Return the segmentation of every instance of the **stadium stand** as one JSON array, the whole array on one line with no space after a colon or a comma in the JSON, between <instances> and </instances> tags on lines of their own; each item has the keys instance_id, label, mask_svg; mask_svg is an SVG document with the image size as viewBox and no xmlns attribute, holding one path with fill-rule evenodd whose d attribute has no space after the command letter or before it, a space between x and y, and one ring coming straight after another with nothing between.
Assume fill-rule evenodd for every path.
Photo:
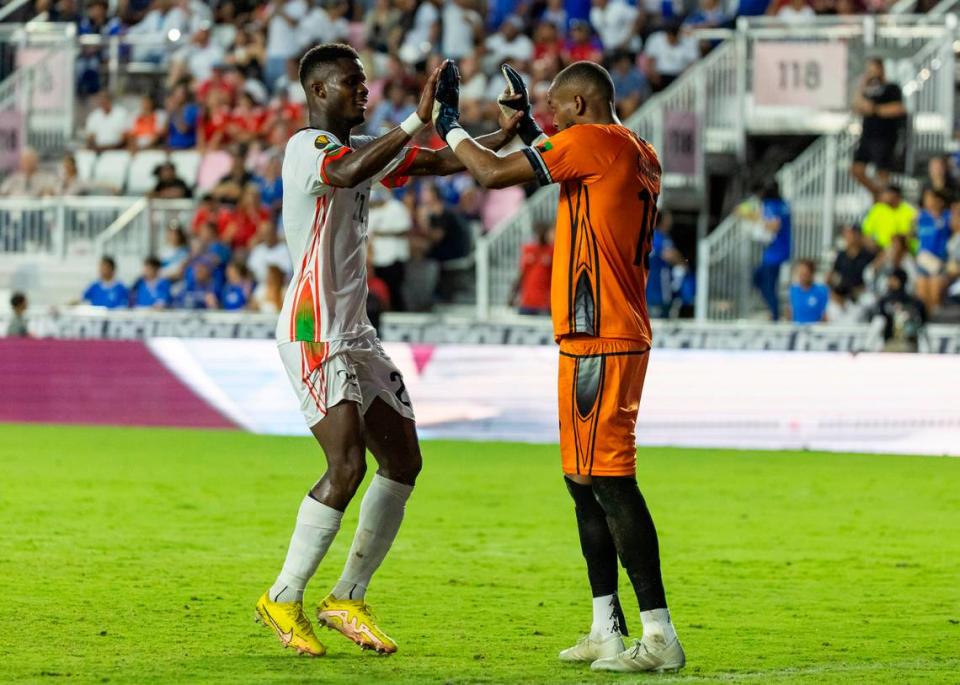
<instances>
[{"instance_id":1,"label":"stadium stand","mask_svg":"<svg viewBox=\"0 0 960 685\"><path fill-rule=\"evenodd\" d=\"M266 3L155 0L144 4L90 1L20 3L0 26L4 78L0 86L0 129L21 149L37 149L45 171L60 178L59 188L29 196L16 153L0 158L0 173L9 173L0 189L0 247L8 254L0 271L0 289L28 289L32 303L59 304L74 299L104 253L116 257L120 278L132 282L148 253L164 259L163 234L169 223L189 229L194 260L206 259L198 232L209 222L222 233L239 221L257 235L262 222L278 222L277 190L266 169L303 120L302 94L296 81L297 58L309 45L326 40L348 40L362 52L372 87L366 134L376 134L408 115L425 71L449 54L463 62L463 123L473 134L495 129L500 61L508 60L522 71L537 99L536 116L550 132L541 97L561 66L584 57L610 65L623 97L625 123L655 144L665 166L661 229L656 255L659 314L705 320L764 319L768 308L751 278L773 238L766 203L751 194L773 176L782 190L787 250L773 288L779 305L789 304L791 263L811 258L819 274L827 274L836 255L841 226L861 221L874 202L849 171L857 150L862 118L849 104L861 88L867 58L879 57L908 110L893 176L909 202L918 203L927 159L946 155L941 178L953 185L955 2L756 2L638 3L618 1L480 4L462 0L357 2L284 0ZM484 192L466 175L417 183L394 194L410 220L409 280L415 296L390 298L422 310L474 304L481 318L511 309L523 245L531 240L534 225L552 221L556 188ZM83 124L102 101L103 90L128 120L121 142L91 151ZM942 315L950 318L957 237L938 241ZM45 260L71 257L56 288L38 277ZM168 201L158 184L183 185L195 199ZM452 261L441 253L450 240L476 248ZM257 188L255 206L236 207L246 184ZM64 154L71 153L79 184L64 179ZM172 180L158 181L158 168L169 160L176 171ZM246 244L223 261L246 260ZM436 147L441 141L431 134L417 143ZM60 203L35 196L64 194ZM189 264L176 290L190 280Z\"/></svg>"}]
</instances>

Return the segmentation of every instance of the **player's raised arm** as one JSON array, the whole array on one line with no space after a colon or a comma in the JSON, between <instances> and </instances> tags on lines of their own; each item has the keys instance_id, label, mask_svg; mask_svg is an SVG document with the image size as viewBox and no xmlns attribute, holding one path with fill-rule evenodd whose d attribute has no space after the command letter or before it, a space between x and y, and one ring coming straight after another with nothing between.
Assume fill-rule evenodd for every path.
<instances>
[{"instance_id":1,"label":"player's raised arm","mask_svg":"<svg viewBox=\"0 0 960 685\"><path fill-rule=\"evenodd\" d=\"M324 175L329 184L338 187L352 187L372 177L394 159L411 138L429 123L433 106L435 91L440 71L438 67L430 76L422 91L416 111L397 127L360 149L330 161L324 168ZM322 88L323 84L317 83L310 86Z\"/></svg>"},{"instance_id":2,"label":"player's raised arm","mask_svg":"<svg viewBox=\"0 0 960 685\"><path fill-rule=\"evenodd\" d=\"M447 142L449 147L471 175L485 188L500 188L529 182L535 179L534 171L523 150L501 157L476 142L459 124L459 73L454 63L446 62L440 74L433 114L434 124L439 135ZM510 126L518 126L523 116L523 112L516 112L510 119Z\"/></svg>"}]
</instances>

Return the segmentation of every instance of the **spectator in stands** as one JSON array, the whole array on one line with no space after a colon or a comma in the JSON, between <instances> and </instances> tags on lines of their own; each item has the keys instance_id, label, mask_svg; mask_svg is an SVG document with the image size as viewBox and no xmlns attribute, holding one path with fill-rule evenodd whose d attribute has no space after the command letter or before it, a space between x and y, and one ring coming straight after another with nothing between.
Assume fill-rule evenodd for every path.
<instances>
[{"instance_id":1,"label":"spectator in stands","mask_svg":"<svg viewBox=\"0 0 960 685\"><path fill-rule=\"evenodd\" d=\"M208 94L201 116L199 128L199 149L204 154L209 152L223 149L230 141L228 129L232 121L231 112L227 94L221 89L211 89Z\"/></svg>"},{"instance_id":2,"label":"spectator in stands","mask_svg":"<svg viewBox=\"0 0 960 685\"><path fill-rule=\"evenodd\" d=\"M86 96L99 92L101 88L100 70L106 50L103 45L89 45L80 47L76 60L75 69L77 76L77 95ZM84 9L86 14L77 23L77 36L96 36L106 37L119 35L123 29L123 25L118 17L108 17L108 4L106 0L88 0Z\"/></svg>"},{"instance_id":3,"label":"spectator in stands","mask_svg":"<svg viewBox=\"0 0 960 685\"><path fill-rule=\"evenodd\" d=\"M672 271L672 265L678 262L677 251L670 235L672 227L672 216L669 211L660 213L658 223L653 232L651 243L651 250L648 261L649 267L646 293L649 313L653 318L667 318L670 312L673 294Z\"/></svg>"},{"instance_id":4,"label":"spectator in stands","mask_svg":"<svg viewBox=\"0 0 960 685\"><path fill-rule=\"evenodd\" d=\"M550 315L550 289L553 258L553 245L552 226L546 222L538 222L533 228L534 240L523 245L521 249L519 274L514 286L511 301L521 315Z\"/></svg>"},{"instance_id":5,"label":"spectator in stands","mask_svg":"<svg viewBox=\"0 0 960 685\"><path fill-rule=\"evenodd\" d=\"M97 152L108 150L117 149L123 146L130 123L130 115L122 106L114 105L108 91L104 90L97 95L97 106L88 116L86 120L85 131L87 147Z\"/></svg>"},{"instance_id":6,"label":"spectator in stands","mask_svg":"<svg viewBox=\"0 0 960 685\"><path fill-rule=\"evenodd\" d=\"M637 66L631 54L626 52L618 52L611 57L610 74L614 84L618 114L623 119L629 117L641 104L649 92L649 86L642 72Z\"/></svg>"},{"instance_id":7,"label":"spectator in stands","mask_svg":"<svg viewBox=\"0 0 960 685\"><path fill-rule=\"evenodd\" d=\"M170 280L161 275L162 264L161 260L154 256L150 256L145 259L143 272L133 285L131 295L131 306L138 308L164 309L170 306L172 302Z\"/></svg>"},{"instance_id":8,"label":"spectator in stands","mask_svg":"<svg viewBox=\"0 0 960 685\"><path fill-rule=\"evenodd\" d=\"M753 284L760 292L770 311L772 320L779 321L779 295L778 288L782 266L790 260L792 224L791 210L787 202L781 197L779 187L776 181L771 181L761 190L759 210L755 210L751 215L742 217L757 222L759 231L758 239L765 244L760 263L753 276Z\"/></svg>"},{"instance_id":9,"label":"spectator in stands","mask_svg":"<svg viewBox=\"0 0 960 685\"><path fill-rule=\"evenodd\" d=\"M834 285L830 290L830 298L826 310L826 321L832 324L848 325L862 323L866 317L866 310L852 296L851 292L843 285Z\"/></svg>"},{"instance_id":10,"label":"spectator in stands","mask_svg":"<svg viewBox=\"0 0 960 685\"><path fill-rule=\"evenodd\" d=\"M559 35L565 35L567 31L569 16L565 6L564 0L546 0L546 7L541 15L540 20L551 24L555 27Z\"/></svg>"},{"instance_id":11,"label":"spectator in stands","mask_svg":"<svg viewBox=\"0 0 960 685\"><path fill-rule=\"evenodd\" d=\"M282 177L282 157L277 153L272 153L268 158L263 168L263 173L254 177L254 181L259 191L262 205L274 215L281 210L283 192Z\"/></svg>"},{"instance_id":12,"label":"spectator in stands","mask_svg":"<svg viewBox=\"0 0 960 685\"><path fill-rule=\"evenodd\" d=\"M928 188L923 192L922 209L917 219L916 234L919 245L916 260L918 270L916 286L917 297L923 302L927 312L934 313L939 306L942 296L942 276L947 258L947 244L950 237L950 214L946 198L938 191Z\"/></svg>"},{"instance_id":13,"label":"spectator in stands","mask_svg":"<svg viewBox=\"0 0 960 685\"><path fill-rule=\"evenodd\" d=\"M435 294L436 298L442 301L451 301L457 293L455 284L446 282L444 278L451 264L470 255L472 246L470 230L463 218L444 203L435 184L426 182L421 188L420 225L426 228L431 245L426 259L439 263L441 274Z\"/></svg>"},{"instance_id":14,"label":"spectator in stands","mask_svg":"<svg viewBox=\"0 0 960 685\"><path fill-rule=\"evenodd\" d=\"M533 56L533 42L529 37L522 33L524 29L524 21L516 14L507 17L501 26L499 31L489 36L484 43L486 52L485 65L487 71L492 72L498 69L502 63L509 61L529 62Z\"/></svg>"},{"instance_id":15,"label":"spectator in stands","mask_svg":"<svg viewBox=\"0 0 960 685\"><path fill-rule=\"evenodd\" d=\"M796 265L794 282L789 289L789 298L792 322L802 324L817 323L825 320L826 310L830 295L826 286L814 281L816 267L812 260L799 260Z\"/></svg>"},{"instance_id":16,"label":"spectator in stands","mask_svg":"<svg viewBox=\"0 0 960 685\"><path fill-rule=\"evenodd\" d=\"M174 87L167 99L166 110L169 115L167 130L167 147L173 150L190 149L197 147L198 126L200 118L200 107L192 101L192 95L187 85L181 84Z\"/></svg>"},{"instance_id":17,"label":"spectator in stands","mask_svg":"<svg viewBox=\"0 0 960 685\"><path fill-rule=\"evenodd\" d=\"M945 156L934 156L928 161L927 176L924 185L924 190L931 189L938 192L951 204L956 200L960 199L960 188Z\"/></svg>"},{"instance_id":18,"label":"spectator in stands","mask_svg":"<svg viewBox=\"0 0 960 685\"><path fill-rule=\"evenodd\" d=\"M386 96L374 109L367 122L366 129L370 135L379 136L400 123L415 110L415 102L411 100L410 94L402 84L395 82L391 82L386 85Z\"/></svg>"},{"instance_id":19,"label":"spectator in stands","mask_svg":"<svg viewBox=\"0 0 960 685\"><path fill-rule=\"evenodd\" d=\"M246 187L256 180L252 173L247 170L245 161L247 150L241 146L233 152L231 169L217 184L210 195L222 202L237 202Z\"/></svg>"},{"instance_id":20,"label":"spectator in stands","mask_svg":"<svg viewBox=\"0 0 960 685\"><path fill-rule=\"evenodd\" d=\"M190 249L185 230L177 223L171 223L168 227L166 233L165 247L161 250L161 275L171 281L178 281L183 278L184 272L190 258Z\"/></svg>"},{"instance_id":21,"label":"spectator in stands","mask_svg":"<svg viewBox=\"0 0 960 685\"><path fill-rule=\"evenodd\" d=\"M177 51L172 57L167 79L167 88L171 87L186 77L191 77L198 82L206 81L212 75L214 66L223 63L226 58L225 52L222 46L211 39L211 25L204 22L191 38L189 44Z\"/></svg>"},{"instance_id":22,"label":"spectator in stands","mask_svg":"<svg viewBox=\"0 0 960 685\"><path fill-rule=\"evenodd\" d=\"M855 224L844 225L841 231L845 248L836 255L832 271L828 276L827 280L835 289L839 289L847 293L856 300L864 290L864 272L876 257L876 252L865 245L863 235L859 226Z\"/></svg>"},{"instance_id":23,"label":"spectator in stands","mask_svg":"<svg viewBox=\"0 0 960 685\"><path fill-rule=\"evenodd\" d=\"M784 23L793 24L801 24L808 23L816 15L813 9L807 2L807 0L788 0L788 2L782 3L776 13L777 18Z\"/></svg>"},{"instance_id":24,"label":"spectator in stands","mask_svg":"<svg viewBox=\"0 0 960 685\"><path fill-rule=\"evenodd\" d=\"M699 58L699 47L695 38L681 34L679 22L673 21L666 24L664 30L653 32L647 40L643 52L645 60L645 73L653 91L658 92L670 85L683 71Z\"/></svg>"},{"instance_id":25,"label":"spectator in stands","mask_svg":"<svg viewBox=\"0 0 960 685\"><path fill-rule=\"evenodd\" d=\"M403 12L389 0L375 0L373 7L367 10L364 15L364 34L367 39L367 44L370 49L381 55L396 54L402 37L402 31Z\"/></svg>"},{"instance_id":26,"label":"spectator in stands","mask_svg":"<svg viewBox=\"0 0 960 685\"><path fill-rule=\"evenodd\" d=\"M6 332L6 337L26 337L29 335L26 317L25 315L28 307L28 302L24 293L20 292L14 292L11 297L10 302L12 313Z\"/></svg>"},{"instance_id":27,"label":"spectator in stands","mask_svg":"<svg viewBox=\"0 0 960 685\"><path fill-rule=\"evenodd\" d=\"M247 261L247 265L256 281L261 284L266 280L268 271L271 266L278 268L288 276L292 270L289 253L284 242L280 240L274 221L267 220L262 223L258 232L257 237L251 248Z\"/></svg>"},{"instance_id":28,"label":"spectator in stands","mask_svg":"<svg viewBox=\"0 0 960 685\"><path fill-rule=\"evenodd\" d=\"M306 16L298 25L298 34L299 50L304 51L317 44L326 43L340 43L349 41L350 31L350 24L348 18L350 6L346 0L312 0L312 6Z\"/></svg>"},{"instance_id":29,"label":"spectator in stands","mask_svg":"<svg viewBox=\"0 0 960 685\"><path fill-rule=\"evenodd\" d=\"M215 309L219 308L218 288L217 281L215 277L216 267L208 258L202 257L191 262L189 269L189 276L185 281L185 286L177 302L179 307L185 309Z\"/></svg>"},{"instance_id":30,"label":"spectator in stands","mask_svg":"<svg viewBox=\"0 0 960 685\"><path fill-rule=\"evenodd\" d=\"M602 62L602 51L599 43L594 37L592 27L585 19L571 19L570 24L569 39L565 45L562 57L566 62L585 61Z\"/></svg>"},{"instance_id":31,"label":"spectator in stands","mask_svg":"<svg viewBox=\"0 0 960 685\"><path fill-rule=\"evenodd\" d=\"M441 36L441 18L439 8L439 0L423 0L418 6L415 1L411 0L400 7L408 17L413 15L412 23L407 30L402 43L398 51L398 55L403 62L409 65L423 64L439 44Z\"/></svg>"},{"instance_id":32,"label":"spectator in stands","mask_svg":"<svg viewBox=\"0 0 960 685\"><path fill-rule=\"evenodd\" d=\"M393 309L397 311L404 311L403 284L406 265L410 257L410 233L412 226L412 220L408 208L383 188L375 188L370 197L370 208L368 218L368 234L372 243L371 265L376 276L384 281L388 289Z\"/></svg>"},{"instance_id":33,"label":"spectator in stands","mask_svg":"<svg viewBox=\"0 0 960 685\"><path fill-rule=\"evenodd\" d=\"M680 252L675 252L677 262L673 265L672 274L673 302L671 308L671 314L680 319L689 319L694 317L695 311L696 289L696 276L688 261Z\"/></svg>"},{"instance_id":34,"label":"spectator in stands","mask_svg":"<svg viewBox=\"0 0 960 685\"><path fill-rule=\"evenodd\" d=\"M264 109L257 104L253 96L247 92L238 94L237 103L231 112L227 128L227 134L230 139L244 145L249 145L258 139L262 134L267 115Z\"/></svg>"},{"instance_id":35,"label":"spectator in stands","mask_svg":"<svg viewBox=\"0 0 960 685\"><path fill-rule=\"evenodd\" d=\"M891 184L882 190L878 199L868 212L863 221L863 232L871 246L883 250L889 246L894 235L908 236L912 234L917 216L917 211L913 206L903 201L901 187Z\"/></svg>"},{"instance_id":36,"label":"spectator in stands","mask_svg":"<svg viewBox=\"0 0 960 685\"><path fill-rule=\"evenodd\" d=\"M383 313L391 310L390 292L386 283L375 274L371 264L368 263L367 276L367 285L368 295L366 305L366 312L372 326L379 331L381 317ZM368 260L370 256L370 252L368 250Z\"/></svg>"},{"instance_id":37,"label":"spectator in stands","mask_svg":"<svg viewBox=\"0 0 960 685\"><path fill-rule=\"evenodd\" d=\"M954 306L960 306L960 201L952 203L950 218L951 236L947 244L947 261L941 281L941 289L946 295L947 304Z\"/></svg>"},{"instance_id":38,"label":"spectator in stands","mask_svg":"<svg viewBox=\"0 0 960 685\"><path fill-rule=\"evenodd\" d=\"M854 99L853 106L854 112L862 116L863 120L861 139L855 152L851 173L855 179L877 198L888 184L890 173L903 167L902 157L906 131L906 110L901 89L898 85L887 81L883 61L875 57L867 60L866 70ZM867 173L867 164L874 164L877 175L872 179Z\"/></svg>"},{"instance_id":39,"label":"spectator in stands","mask_svg":"<svg viewBox=\"0 0 960 685\"><path fill-rule=\"evenodd\" d=\"M265 81L264 72L264 67L266 60L266 40L263 32L250 28L246 28L237 31L232 50L226 57L226 62L236 68L246 79L261 82Z\"/></svg>"},{"instance_id":40,"label":"spectator in stands","mask_svg":"<svg viewBox=\"0 0 960 685\"><path fill-rule=\"evenodd\" d=\"M267 267L266 276L258 285L254 292L250 302L250 309L264 313L280 313L285 292L286 276L285 272L273 264Z\"/></svg>"},{"instance_id":41,"label":"spectator in stands","mask_svg":"<svg viewBox=\"0 0 960 685\"><path fill-rule=\"evenodd\" d=\"M233 260L226 267L226 283L223 289L220 301L223 309L233 311L246 309L251 298L255 284L247 267L242 261Z\"/></svg>"},{"instance_id":42,"label":"spectator in stands","mask_svg":"<svg viewBox=\"0 0 960 685\"><path fill-rule=\"evenodd\" d=\"M887 277L886 293L878 304L874 315L883 321L884 352L917 352L920 335L927 320L927 312L922 302L908 293L906 287L908 276L902 269L895 269Z\"/></svg>"},{"instance_id":43,"label":"spectator in stands","mask_svg":"<svg viewBox=\"0 0 960 685\"><path fill-rule=\"evenodd\" d=\"M609 55L616 52L630 49L630 43L632 38L639 33L637 24L640 14L637 8L622 0L592 0L592 7L590 11L590 22L600 38L604 52Z\"/></svg>"},{"instance_id":44,"label":"spectator in stands","mask_svg":"<svg viewBox=\"0 0 960 685\"><path fill-rule=\"evenodd\" d=\"M533 33L534 47L534 53L533 58L535 63L539 63L544 60L555 60L561 57L564 51L565 45L560 32L555 24L549 21L542 19L536 26Z\"/></svg>"},{"instance_id":45,"label":"spectator in stands","mask_svg":"<svg viewBox=\"0 0 960 685\"><path fill-rule=\"evenodd\" d=\"M66 154L63 160L57 186L57 195L68 196L78 196L95 194L112 195L117 193L118 189L109 187L105 184L80 179L76 159L73 154Z\"/></svg>"},{"instance_id":46,"label":"spectator in stands","mask_svg":"<svg viewBox=\"0 0 960 685\"><path fill-rule=\"evenodd\" d=\"M235 208L221 211L218 222L218 228L221 238L234 249L242 249L246 248L265 222L270 221L270 213L261 203L259 190L256 184L250 183L244 189Z\"/></svg>"},{"instance_id":47,"label":"spectator in stands","mask_svg":"<svg viewBox=\"0 0 960 685\"><path fill-rule=\"evenodd\" d=\"M865 274L865 282L869 284L872 292L875 297L874 301L885 294L889 275L898 270L903 271L906 277L902 282L906 290L912 294L915 290L917 275L917 267L914 258L909 249L907 236L900 234L896 234L892 236L890 244L886 250L878 254L877 258Z\"/></svg>"},{"instance_id":48,"label":"spectator in stands","mask_svg":"<svg viewBox=\"0 0 960 685\"><path fill-rule=\"evenodd\" d=\"M182 178L178 177L175 165L169 161L162 163L156 167L154 171L157 181L154 189L148 193L148 197L159 199L184 199L192 197L192 191Z\"/></svg>"},{"instance_id":49,"label":"spectator in stands","mask_svg":"<svg viewBox=\"0 0 960 685\"><path fill-rule=\"evenodd\" d=\"M93 306L104 307L108 309L125 308L129 306L129 292L126 286L115 278L116 266L114 259L105 255L100 261L99 268L99 279L90 285L83 293L83 301Z\"/></svg>"},{"instance_id":50,"label":"spectator in stands","mask_svg":"<svg viewBox=\"0 0 960 685\"><path fill-rule=\"evenodd\" d=\"M58 184L56 178L39 168L39 157L33 148L26 147L21 150L18 171L11 174L0 184L0 196L13 197L27 196L32 197L40 197L56 194Z\"/></svg>"},{"instance_id":51,"label":"spectator in stands","mask_svg":"<svg viewBox=\"0 0 960 685\"><path fill-rule=\"evenodd\" d=\"M448 58L459 60L475 52L475 47L483 33L483 17L474 9L472 0L448 0L443 4L442 15L442 31L441 54Z\"/></svg>"},{"instance_id":52,"label":"spectator in stands","mask_svg":"<svg viewBox=\"0 0 960 685\"><path fill-rule=\"evenodd\" d=\"M191 277L191 267L194 261L201 259L205 260L212 269L214 278L218 281L222 281L224 270L231 256L230 248L222 241L216 224L209 222L202 225L199 233L192 243L191 256L192 256L185 275L188 281Z\"/></svg>"},{"instance_id":53,"label":"spectator in stands","mask_svg":"<svg viewBox=\"0 0 960 685\"><path fill-rule=\"evenodd\" d=\"M132 53L134 61L160 63L168 56L168 41L172 38L176 40L190 33L190 21L185 7L188 3L165 0L154 0L149 9L140 21L127 30L127 35L139 39L134 45Z\"/></svg>"},{"instance_id":54,"label":"spectator in stands","mask_svg":"<svg viewBox=\"0 0 960 685\"><path fill-rule=\"evenodd\" d=\"M157 109L157 103L151 95L146 95L141 98L141 110L125 133L126 144L132 152L139 150L159 147L165 141L167 129L167 120L165 111Z\"/></svg>"},{"instance_id":55,"label":"spectator in stands","mask_svg":"<svg viewBox=\"0 0 960 685\"><path fill-rule=\"evenodd\" d=\"M271 0L266 6L267 34L265 76L265 81L268 88L272 89L276 83L286 72L288 59L296 56L301 47L297 33L298 25L306 16L308 9L307 3L303 0Z\"/></svg>"},{"instance_id":56,"label":"spectator in stands","mask_svg":"<svg viewBox=\"0 0 960 685\"><path fill-rule=\"evenodd\" d=\"M687 28L714 28L721 27L729 20L719 0L699 0L699 8L692 12L684 19L683 24Z\"/></svg>"}]
</instances>

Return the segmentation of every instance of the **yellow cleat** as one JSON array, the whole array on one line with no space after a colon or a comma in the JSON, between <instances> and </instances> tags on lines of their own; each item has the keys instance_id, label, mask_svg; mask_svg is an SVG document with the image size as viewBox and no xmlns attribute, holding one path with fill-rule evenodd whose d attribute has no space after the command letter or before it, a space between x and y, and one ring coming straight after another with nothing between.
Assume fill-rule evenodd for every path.
<instances>
[{"instance_id":1,"label":"yellow cleat","mask_svg":"<svg viewBox=\"0 0 960 685\"><path fill-rule=\"evenodd\" d=\"M362 600L337 599L329 594L317 608L317 619L319 624L339 632L362 648L372 650L380 654L391 654L397 651L397 643L379 628L369 606Z\"/></svg>"},{"instance_id":2,"label":"yellow cleat","mask_svg":"<svg viewBox=\"0 0 960 685\"><path fill-rule=\"evenodd\" d=\"M275 602L269 599L268 593L264 593L256 604L255 620L260 623L274 630L284 647L290 647L296 650L299 654L317 657L322 656L326 653L326 647L317 639L312 626L303 611L303 606L301 602Z\"/></svg>"}]
</instances>

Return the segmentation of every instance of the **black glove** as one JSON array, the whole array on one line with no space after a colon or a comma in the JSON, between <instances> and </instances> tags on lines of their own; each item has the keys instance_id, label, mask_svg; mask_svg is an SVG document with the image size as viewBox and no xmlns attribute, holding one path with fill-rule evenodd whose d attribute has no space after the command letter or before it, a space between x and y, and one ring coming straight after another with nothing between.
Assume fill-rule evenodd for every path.
<instances>
[{"instance_id":1,"label":"black glove","mask_svg":"<svg viewBox=\"0 0 960 685\"><path fill-rule=\"evenodd\" d=\"M505 116L509 116L518 111L523 112L523 116L518 126L517 132L524 144L531 147L538 138L544 135L542 130L532 116L529 95L521 75L508 64L501 65L501 71L507 83L506 89L498 99L498 104Z\"/></svg>"},{"instance_id":2,"label":"black glove","mask_svg":"<svg viewBox=\"0 0 960 685\"><path fill-rule=\"evenodd\" d=\"M433 115L434 126L438 134L445 140L450 131L456 128L461 128L459 121L459 98L460 76L456 64L452 61L448 61L442 68L437 87L434 104Z\"/></svg>"}]
</instances>

